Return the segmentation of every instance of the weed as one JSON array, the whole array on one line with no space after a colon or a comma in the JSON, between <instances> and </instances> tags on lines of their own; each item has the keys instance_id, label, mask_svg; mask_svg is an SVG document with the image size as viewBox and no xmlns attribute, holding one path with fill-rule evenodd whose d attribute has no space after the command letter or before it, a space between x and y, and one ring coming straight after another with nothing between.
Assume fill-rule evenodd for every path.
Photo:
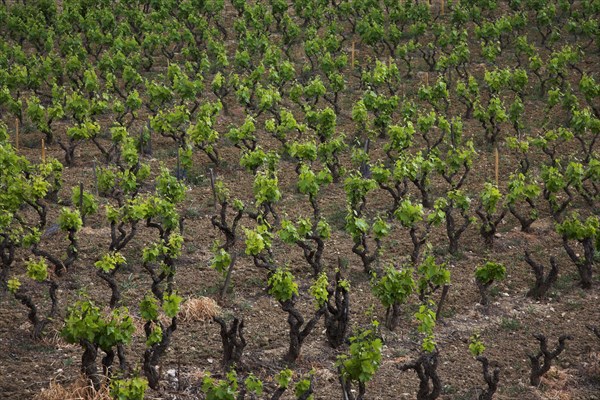
<instances>
[{"instance_id":1,"label":"weed","mask_svg":"<svg viewBox=\"0 0 600 400\"><path fill-rule=\"evenodd\" d=\"M398 348L400 349L394 349L392 352L391 356L394 358L404 357L409 354L409 352L408 350L403 348Z\"/></svg>"},{"instance_id":2,"label":"weed","mask_svg":"<svg viewBox=\"0 0 600 400\"><path fill-rule=\"evenodd\" d=\"M121 291L124 292L128 291L128 290L136 288L135 281L133 273L130 273L125 280L121 282Z\"/></svg>"},{"instance_id":3,"label":"weed","mask_svg":"<svg viewBox=\"0 0 600 400\"><path fill-rule=\"evenodd\" d=\"M564 303L565 310L570 311L575 311L582 310L584 306L584 304L580 301L576 299L567 299Z\"/></svg>"},{"instance_id":4,"label":"weed","mask_svg":"<svg viewBox=\"0 0 600 400\"><path fill-rule=\"evenodd\" d=\"M249 278L244 281L249 285L261 288L265 287L265 280L259 277L249 277Z\"/></svg>"},{"instance_id":5,"label":"weed","mask_svg":"<svg viewBox=\"0 0 600 400\"><path fill-rule=\"evenodd\" d=\"M443 308L441 314L441 319L446 318L450 319L457 315L457 311L455 307L451 307L449 308Z\"/></svg>"},{"instance_id":6,"label":"weed","mask_svg":"<svg viewBox=\"0 0 600 400\"><path fill-rule=\"evenodd\" d=\"M347 213L344 208L337 208L326 216L326 220L330 225L338 230L343 231L346 225L346 217Z\"/></svg>"},{"instance_id":7,"label":"weed","mask_svg":"<svg viewBox=\"0 0 600 400\"><path fill-rule=\"evenodd\" d=\"M185 212L185 218L188 219L192 220L196 220L200 218L202 214L201 209L198 207L190 207L185 209L184 214Z\"/></svg>"},{"instance_id":8,"label":"weed","mask_svg":"<svg viewBox=\"0 0 600 400\"><path fill-rule=\"evenodd\" d=\"M188 242L187 244L186 242L185 250L187 254L191 254L195 253L198 249L198 245L197 247L193 242Z\"/></svg>"},{"instance_id":9,"label":"weed","mask_svg":"<svg viewBox=\"0 0 600 400\"><path fill-rule=\"evenodd\" d=\"M209 296L218 294L219 293L221 288L217 285L212 285L205 288L201 289L197 292L197 297Z\"/></svg>"},{"instance_id":10,"label":"weed","mask_svg":"<svg viewBox=\"0 0 600 400\"><path fill-rule=\"evenodd\" d=\"M492 298L496 298L499 296L500 292L500 288L496 286L491 286L493 287L489 288L489 296Z\"/></svg>"},{"instance_id":11,"label":"weed","mask_svg":"<svg viewBox=\"0 0 600 400\"><path fill-rule=\"evenodd\" d=\"M242 312L246 312L254 308L251 302L247 300L246 300L239 304L239 307Z\"/></svg>"},{"instance_id":12,"label":"weed","mask_svg":"<svg viewBox=\"0 0 600 400\"><path fill-rule=\"evenodd\" d=\"M173 146L169 147L162 147L155 150L154 155L155 158L162 160L170 158L174 158L176 157L178 152L178 148L176 146Z\"/></svg>"},{"instance_id":13,"label":"weed","mask_svg":"<svg viewBox=\"0 0 600 400\"><path fill-rule=\"evenodd\" d=\"M578 280L578 276L577 273L567 273L559 275L554 285L554 290L560 292L564 291L572 286L574 282Z\"/></svg>"},{"instance_id":14,"label":"weed","mask_svg":"<svg viewBox=\"0 0 600 400\"><path fill-rule=\"evenodd\" d=\"M501 391L507 398L519 398L517 399L527 398L527 395L531 395L529 388L521 384L516 384L512 385L507 385L502 388Z\"/></svg>"},{"instance_id":15,"label":"weed","mask_svg":"<svg viewBox=\"0 0 600 400\"><path fill-rule=\"evenodd\" d=\"M503 317L500 324L501 328L507 331L509 331L513 332L521 329L521 323L519 320L512 318Z\"/></svg>"},{"instance_id":16,"label":"weed","mask_svg":"<svg viewBox=\"0 0 600 400\"><path fill-rule=\"evenodd\" d=\"M448 395L455 394L457 393L458 389L450 384L447 384L443 386L442 390L442 394Z\"/></svg>"},{"instance_id":17,"label":"weed","mask_svg":"<svg viewBox=\"0 0 600 400\"><path fill-rule=\"evenodd\" d=\"M339 265L342 271L347 270L349 265L349 261L347 258L343 257L342 256L339 260Z\"/></svg>"},{"instance_id":18,"label":"weed","mask_svg":"<svg viewBox=\"0 0 600 400\"><path fill-rule=\"evenodd\" d=\"M190 185L197 186L201 186L205 184L206 178L204 174L200 173L199 169L193 168L195 169L188 170L186 176L186 180Z\"/></svg>"}]
</instances>

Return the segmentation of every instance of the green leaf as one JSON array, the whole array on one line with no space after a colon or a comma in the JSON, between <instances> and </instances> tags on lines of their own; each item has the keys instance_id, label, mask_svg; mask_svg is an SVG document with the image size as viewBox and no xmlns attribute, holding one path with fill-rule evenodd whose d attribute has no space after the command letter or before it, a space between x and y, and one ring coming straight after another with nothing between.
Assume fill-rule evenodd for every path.
<instances>
[{"instance_id":1,"label":"green leaf","mask_svg":"<svg viewBox=\"0 0 600 400\"><path fill-rule=\"evenodd\" d=\"M146 294L144 298L140 304L140 313L143 319L147 321L156 321L158 317L159 307L157 299L150 294Z\"/></svg>"},{"instance_id":2,"label":"green leaf","mask_svg":"<svg viewBox=\"0 0 600 400\"><path fill-rule=\"evenodd\" d=\"M21 283L19 279L17 278L13 278L8 280L7 285L8 290L13 294L17 292L21 285Z\"/></svg>"},{"instance_id":3,"label":"green leaf","mask_svg":"<svg viewBox=\"0 0 600 400\"><path fill-rule=\"evenodd\" d=\"M40 258L36 260L31 258L26 264L27 270L27 274L30 278L42 283L44 281L48 278L48 268L46 262L44 258Z\"/></svg>"},{"instance_id":4,"label":"green leaf","mask_svg":"<svg viewBox=\"0 0 600 400\"><path fill-rule=\"evenodd\" d=\"M379 279L374 279L372 286L372 290L375 297L379 299L384 307L388 308L394 305L406 303L409 297L413 292L415 288L415 283L413 277L413 269L406 269L398 270L392 265L388 265L385 269L384 275Z\"/></svg>"},{"instance_id":5,"label":"green leaf","mask_svg":"<svg viewBox=\"0 0 600 400\"><path fill-rule=\"evenodd\" d=\"M292 299L294 295L298 295L298 287L291 272L285 269L279 268L273 273L272 273L268 280L268 284L269 288L268 293L274 296L277 301L284 302Z\"/></svg>"},{"instance_id":6,"label":"green leaf","mask_svg":"<svg viewBox=\"0 0 600 400\"><path fill-rule=\"evenodd\" d=\"M275 380L280 388L286 389L289 385L291 381L293 372L289 369L285 369L276 374L275 376Z\"/></svg>"},{"instance_id":7,"label":"green leaf","mask_svg":"<svg viewBox=\"0 0 600 400\"><path fill-rule=\"evenodd\" d=\"M329 299L328 285L328 281L326 273L321 273L318 277L314 284L309 288L309 292L315 300L317 304L317 308L321 308Z\"/></svg>"},{"instance_id":8,"label":"green leaf","mask_svg":"<svg viewBox=\"0 0 600 400\"><path fill-rule=\"evenodd\" d=\"M475 278L483 284L487 284L504 279L506 275L506 267L502 264L489 261L483 265L477 268L475 272Z\"/></svg>"},{"instance_id":9,"label":"green leaf","mask_svg":"<svg viewBox=\"0 0 600 400\"><path fill-rule=\"evenodd\" d=\"M169 294L165 294L163 298L163 302L162 306L165 313L169 318L174 318L177 314L179 312L180 304L182 301L182 297L178 296L176 292Z\"/></svg>"},{"instance_id":10,"label":"green leaf","mask_svg":"<svg viewBox=\"0 0 600 400\"><path fill-rule=\"evenodd\" d=\"M482 341L481 342L480 334L476 332L471 335L470 339L469 350L474 357L477 357L483 354L485 347Z\"/></svg>"}]
</instances>

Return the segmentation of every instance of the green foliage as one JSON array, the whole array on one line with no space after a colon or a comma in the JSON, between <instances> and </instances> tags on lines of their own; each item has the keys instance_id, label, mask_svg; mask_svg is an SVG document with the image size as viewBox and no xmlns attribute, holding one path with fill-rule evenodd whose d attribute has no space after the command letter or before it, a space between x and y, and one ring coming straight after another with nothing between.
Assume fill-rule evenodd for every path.
<instances>
[{"instance_id":1,"label":"green foliage","mask_svg":"<svg viewBox=\"0 0 600 400\"><path fill-rule=\"evenodd\" d=\"M300 236L297 229L292 221L285 219L281 221L281 228L278 232L279 236L284 243L290 244L294 244L300 240Z\"/></svg>"},{"instance_id":2,"label":"green foliage","mask_svg":"<svg viewBox=\"0 0 600 400\"><path fill-rule=\"evenodd\" d=\"M485 350L485 348L484 344L481 340L480 335L477 331L470 336L470 339L469 350L474 357L478 357L478 356L482 355Z\"/></svg>"},{"instance_id":3,"label":"green foliage","mask_svg":"<svg viewBox=\"0 0 600 400\"><path fill-rule=\"evenodd\" d=\"M14 294L15 293L18 291L21 285L21 283L19 279L17 278L10 278L7 283L7 287L10 292Z\"/></svg>"},{"instance_id":4,"label":"green foliage","mask_svg":"<svg viewBox=\"0 0 600 400\"><path fill-rule=\"evenodd\" d=\"M405 126L395 125L390 126L388 130L389 139L387 143L383 146L386 151L394 150L398 152L401 152L410 147L413 143L415 132L414 126L411 121L407 121Z\"/></svg>"},{"instance_id":5,"label":"green foliage","mask_svg":"<svg viewBox=\"0 0 600 400\"><path fill-rule=\"evenodd\" d=\"M308 195L311 197L315 197L317 194L320 186L331 183L333 179L330 171L326 168L320 171L316 175L313 171L308 165L302 164L299 171L298 180L298 188L301 193Z\"/></svg>"},{"instance_id":6,"label":"green foliage","mask_svg":"<svg viewBox=\"0 0 600 400\"><path fill-rule=\"evenodd\" d=\"M255 121L252 116L248 115L245 120L243 124L238 128L231 128L227 134L227 139L228 137L235 146L245 141L252 142L256 140L255 132L256 130Z\"/></svg>"},{"instance_id":7,"label":"green foliage","mask_svg":"<svg viewBox=\"0 0 600 400\"><path fill-rule=\"evenodd\" d=\"M161 325L155 324L153 324L152 329L147 337L146 342L146 346L150 347L161 342L163 338L163 331Z\"/></svg>"},{"instance_id":8,"label":"green foliage","mask_svg":"<svg viewBox=\"0 0 600 400\"><path fill-rule=\"evenodd\" d=\"M208 374L203 378L202 389L206 396L206 400L235 400L237 396L238 383L237 380L237 375L233 369L232 371L228 372L225 380L216 380Z\"/></svg>"},{"instance_id":9,"label":"green foliage","mask_svg":"<svg viewBox=\"0 0 600 400\"><path fill-rule=\"evenodd\" d=\"M140 304L140 313L143 319L147 321L154 321L158 319L159 311L159 306L158 301L155 297L150 294L146 294L142 300Z\"/></svg>"},{"instance_id":10,"label":"green foliage","mask_svg":"<svg viewBox=\"0 0 600 400\"><path fill-rule=\"evenodd\" d=\"M293 373L293 371L289 369L283 369L285 370L281 370L278 374L276 374L274 379L277 383L279 387L283 388L287 388L291 382Z\"/></svg>"},{"instance_id":11,"label":"green foliage","mask_svg":"<svg viewBox=\"0 0 600 400\"><path fill-rule=\"evenodd\" d=\"M385 268L385 274L379 279L374 279L372 286L373 293L382 303L384 307L388 308L394 305L406 303L409 297L413 292L415 288L415 283L413 277L413 270L408 268L406 269L398 270L392 265L390 265Z\"/></svg>"},{"instance_id":12,"label":"green foliage","mask_svg":"<svg viewBox=\"0 0 600 400\"><path fill-rule=\"evenodd\" d=\"M435 303L433 301L429 300L426 304L422 304L419 309L413 316L419 321L418 331L424 335L422 345L422 349L427 352L431 352L435 351L436 343L434 339L433 331L435 327L436 321L436 314L434 310Z\"/></svg>"},{"instance_id":13,"label":"green foliage","mask_svg":"<svg viewBox=\"0 0 600 400\"><path fill-rule=\"evenodd\" d=\"M349 209L347 213L346 220L346 230L350 233L352 237L355 242L360 240L361 236L368 233L370 227L368 223L364 218L358 217L356 211Z\"/></svg>"},{"instance_id":14,"label":"green foliage","mask_svg":"<svg viewBox=\"0 0 600 400\"><path fill-rule=\"evenodd\" d=\"M387 236L390 232L391 228L390 224L380 217L377 217L374 222L372 227L373 233L374 234L376 239L382 239Z\"/></svg>"},{"instance_id":15,"label":"green foliage","mask_svg":"<svg viewBox=\"0 0 600 400\"><path fill-rule=\"evenodd\" d=\"M110 385L110 394L113 399L118 400L143 400L145 393L148 388L148 383L145 378L135 377L128 379L112 379Z\"/></svg>"},{"instance_id":16,"label":"green foliage","mask_svg":"<svg viewBox=\"0 0 600 400\"><path fill-rule=\"evenodd\" d=\"M182 300L182 297L175 292L169 294L165 294L163 297L163 303L162 305L164 313L170 318L174 318L178 314Z\"/></svg>"},{"instance_id":17,"label":"green foliage","mask_svg":"<svg viewBox=\"0 0 600 400\"><path fill-rule=\"evenodd\" d=\"M433 255L428 255L418 267L417 271L419 275L417 286L419 293L427 293L429 286L437 287L449 284L450 282L450 272L446 267L446 263L437 264Z\"/></svg>"},{"instance_id":18,"label":"green foliage","mask_svg":"<svg viewBox=\"0 0 600 400\"><path fill-rule=\"evenodd\" d=\"M317 308L321 308L327 302L329 298L328 285L328 279L326 274L323 272L319 274L317 279L314 283L309 289L309 293L313 296L317 304Z\"/></svg>"},{"instance_id":19,"label":"green foliage","mask_svg":"<svg viewBox=\"0 0 600 400\"><path fill-rule=\"evenodd\" d=\"M276 300L283 302L293 299L293 297L298 295L298 287L294 280L292 273L288 270L279 267L274 273L272 273L268 280L269 289L268 292L275 297Z\"/></svg>"},{"instance_id":20,"label":"green foliage","mask_svg":"<svg viewBox=\"0 0 600 400\"><path fill-rule=\"evenodd\" d=\"M415 226L418 222L423 220L424 215L423 206L421 203L413 203L407 198L401 202L398 208L394 212L394 216L398 219L402 226L409 228Z\"/></svg>"},{"instance_id":21,"label":"green foliage","mask_svg":"<svg viewBox=\"0 0 600 400\"><path fill-rule=\"evenodd\" d=\"M263 171L259 171L255 176L253 189L255 197L256 205L259 206L265 203L272 204L280 200L282 196L278 186L278 177L273 173Z\"/></svg>"},{"instance_id":22,"label":"green foliage","mask_svg":"<svg viewBox=\"0 0 600 400\"><path fill-rule=\"evenodd\" d=\"M172 233L167 240L161 240L156 243L152 243L143 248L142 253L142 258L145 263L153 262L161 260L167 257L172 258L176 258L180 255L183 244L183 237L177 233Z\"/></svg>"},{"instance_id":23,"label":"green foliage","mask_svg":"<svg viewBox=\"0 0 600 400\"><path fill-rule=\"evenodd\" d=\"M100 131L100 126L98 122L93 122L88 120L67 129L67 136L73 140L81 140L90 139L96 136Z\"/></svg>"},{"instance_id":24,"label":"green foliage","mask_svg":"<svg viewBox=\"0 0 600 400\"><path fill-rule=\"evenodd\" d=\"M79 210L71 210L67 208L62 208L59 216L58 223L61 230L66 231L78 231L82 226L82 222Z\"/></svg>"},{"instance_id":25,"label":"green foliage","mask_svg":"<svg viewBox=\"0 0 600 400\"><path fill-rule=\"evenodd\" d=\"M338 356L336 364L340 367L342 377L345 381L365 383L370 381L379 368L381 363L382 342L380 338L376 337L378 324L375 320L372 329L361 330L350 338L350 355L345 354Z\"/></svg>"},{"instance_id":26,"label":"green foliage","mask_svg":"<svg viewBox=\"0 0 600 400\"><path fill-rule=\"evenodd\" d=\"M541 189L538 184L529 177L521 173L511 175L508 185L509 192L506 198L508 204L513 204L519 201L529 200L533 200L540 196L541 192Z\"/></svg>"},{"instance_id":27,"label":"green foliage","mask_svg":"<svg viewBox=\"0 0 600 400\"><path fill-rule=\"evenodd\" d=\"M301 161L315 161L317 157L317 144L313 141L301 143L296 141L289 146L289 155Z\"/></svg>"},{"instance_id":28,"label":"green foliage","mask_svg":"<svg viewBox=\"0 0 600 400\"><path fill-rule=\"evenodd\" d=\"M480 196L481 202L484 209L488 214L492 214L496 212L502 198L502 194L496 186L491 183L486 182Z\"/></svg>"},{"instance_id":29,"label":"green foliage","mask_svg":"<svg viewBox=\"0 0 600 400\"><path fill-rule=\"evenodd\" d=\"M96 268L100 269L106 273L110 273L113 270L119 266L124 264L126 261L125 257L119 252L109 253L103 255L101 259L94 264Z\"/></svg>"},{"instance_id":30,"label":"green foliage","mask_svg":"<svg viewBox=\"0 0 600 400\"><path fill-rule=\"evenodd\" d=\"M27 275L32 279L36 281L41 282L45 281L48 277L48 267L44 258L40 258L36 260L30 257L26 264L27 271Z\"/></svg>"},{"instance_id":31,"label":"green foliage","mask_svg":"<svg viewBox=\"0 0 600 400\"><path fill-rule=\"evenodd\" d=\"M600 219L596 216L590 216L584 220L581 219L578 213L573 212L563 222L556 225L556 232L567 237L567 239L581 241L590 238L597 238L600 227Z\"/></svg>"},{"instance_id":32,"label":"green foliage","mask_svg":"<svg viewBox=\"0 0 600 400\"><path fill-rule=\"evenodd\" d=\"M364 202L365 197L370 191L375 190L378 186L376 181L372 179L367 179L357 174L353 174L346 178L344 184L344 188L346 192L347 196L348 202L353 209L363 202Z\"/></svg>"},{"instance_id":33,"label":"green foliage","mask_svg":"<svg viewBox=\"0 0 600 400\"><path fill-rule=\"evenodd\" d=\"M263 385L262 381L257 378L256 376L251 373L248 376L244 381L244 384L246 388L250 393L254 393L255 395L259 396L263 394Z\"/></svg>"},{"instance_id":34,"label":"green foliage","mask_svg":"<svg viewBox=\"0 0 600 400\"><path fill-rule=\"evenodd\" d=\"M248 255L255 256L259 255L262 251L270 248L271 246L272 235L270 231L269 226L264 224L256 225L256 228L252 230L253 229L244 228L244 233L246 238L245 243L246 248L245 253Z\"/></svg>"},{"instance_id":35,"label":"green foliage","mask_svg":"<svg viewBox=\"0 0 600 400\"><path fill-rule=\"evenodd\" d=\"M84 339L98 346L103 350L106 351L119 344L128 344L135 329L132 318L129 315L127 308L123 307L117 308L107 314L101 311L99 307L95 306L90 300L85 301L78 301L68 309L65 325L60 332L67 342L75 344Z\"/></svg>"},{"instance_id":36,"label":"green foliage","mask_svg":"<svg viewBox=\"0 0 600 400\"><path fill-rule=\"evenodd\" d=\"M306 392L310 390L311 385L311 381L310 377L302 379L296 383L294 390L294 395L295 393L296 398L301 398ZM308 400L314 400L314 396L312 394L305 398ZM311 374L313 374L315 370L311 370Z\"/></svg>"},{"instance_id":37,"label":"green foliage","mask_svg":"<svg viewBox=\"0 0 600 400\"><path fill-rule=\"evenodd\" d=\"M490 284L495 281L499 281L504 279L506 275L506 268L503 264L489 261L476 269L475 274L476 279L483 284Z\"/></svg>"},{"instance_id":38,"label":"green foliage","mask_svg":"<svg viewBox=\"0 0 600 400\"><path fill-rule=\"evenodd\" d=\"M228 268L231 263L232 259L231 255L224 249L218 246L214 246L213 251L213 256L210 261L210 266L218 272L225 276Z\"/></svg>"},{"instance_id":39,"label":"green foliage","mask_svg":"<svg viewBox=\"0 0 600 400\"><path fill-rule=\"evenodd\" d=\"M295 224L291 221L287 219L283 219L281 222L281 228L278 232L279 236L284 243L293 244L303 241L307 239L314 238L313 233L313 224L309 218L299 218ZM331 229L326 220L322 219L316 223L316 233L320 239L326 240L331 236Z\"/></svg>"},{"instance_id":40,"label":"green foliage","mask_svg":"<svg viewBox=\"0 0 600 400\"><path fill-rule=\"evenodd\" d=\"M279 155L275 152L271 151L265 153L258 145L255 150L251 151L244 151L240 159L240 165L246 169L250 171L255 171L264 166L268 171L273 171L279 159Z\"/></svg>"},{"instance_id":41,"label":"green foliage","mask_svg":"<svg viewBox=\"0 0 600 400\"><path fill-rule=\"evenodd\" d=\"M160 175L156 178L156 189L159 196L173 203L178 203L184 200L185 197L186 187L182 182L175 177L171 175L170 171L166 167L161 167Z\"/></svg>"}]
</instances>

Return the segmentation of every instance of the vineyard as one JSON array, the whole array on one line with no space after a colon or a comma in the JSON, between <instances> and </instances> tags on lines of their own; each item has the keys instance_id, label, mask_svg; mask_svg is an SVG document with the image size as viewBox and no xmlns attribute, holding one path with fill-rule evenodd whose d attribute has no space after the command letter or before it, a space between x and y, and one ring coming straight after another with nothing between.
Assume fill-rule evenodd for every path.
<instances>
[{"instance_id":1,"label":"vineyard","mask_svg":"<svg viewBox=\"0 0 600 400\"><path fill-rule=\"evenodd\" d=\"M600 0L163 0L97 1L2 0L0 14L0 399L50 399L207 399L211 400L308 399L600 400Z\"/></svg>"}]
</instances>

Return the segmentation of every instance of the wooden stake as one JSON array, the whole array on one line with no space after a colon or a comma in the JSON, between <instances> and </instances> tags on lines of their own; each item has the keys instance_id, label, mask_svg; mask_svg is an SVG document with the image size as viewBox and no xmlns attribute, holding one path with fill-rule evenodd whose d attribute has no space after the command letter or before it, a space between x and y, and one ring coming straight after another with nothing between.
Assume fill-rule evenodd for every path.
<instances>
[{"instance_id":1,"label":"wooden stake","mask_svg":"<svg viewBox=\"0 0 600 400\"><path fill-rule=\"evenodd\" d=\"M45 148L45 140L43 137L41 140L41 155L42 163L45 163L46 159Z\"/></svg>"},{"instance_id":2,"label":"wooden stake","mask_svg":"<svg viewBox=\"0 0 600 400\"><path fill-rule=\"evenodd\" d=\"M180 157L181 148L178 148L176 162L177 160L176 169L177 167L176 174L177 180L180 181L182 180L181 168Z\"/></svg>"},{"instance_id":3,"label":"wooden stake","mask_svg":"<svg viewBox=\"0 0 600 400\"><path fill-rule=\"evenodd\" d=\"M99 195L98 190L98 183L97 170L96 161L94 158L93 165L93 170L95 189L95 195L97 196Z\"/></svg>"},{"instance_id":4,"label":"wooden stake","mask_svg":"<svg viewBox=\"0 0 600 400\"><path fill-rule=\"evenodd\" d=\"M425 74L425 86L429 86L429 74L427 71Z\"/></svg>"},{"instance_id":5,"label":"wooden stake","mask_svg":"<svg viewBox=\"0 0 600 400\"><path fill-rule=\"evenodd\" d=\"M352 43L351 54L351 68L354 68L355 56L355 42L353 39Z\"/></svg>"},{"instance_id":6,"label":"wooden stake","mask_svg":"<svg viewBox=\"0 0 600 400\"><path fill-rule=\"evenodd\" d=\"M494 147L495 159L495 177L496 185L498 188L499 184L499 156L498 147L496 146Z\"/></svg>"},{"instance_id":7,"label":"wooden stake","mask_svg":"<svg viewBox=\"0 0 600 400\"><path fill-rule=\"evenodd\" d=\"M441 15L445 14L444 13L444 0L441 0Z\"/></svg>"},{"instance_id":8,"label":"wooden stake","mask_svg":"<svg viewBox=\"0 0 600 400\"><path fill-rule=\"evenodd\" d=\"M15 145L17 152L19 149L19 120L17 119L15 120L16 132L16 141Z\"/></svg>"},{"instance_id":9,"label":"wooden stake","mask_svg":"<svg viewBox=\"0 0 600 400\"><path fill-rule=\"evenodd\" d=\"M79 208L80 214L83 218L83 196L84 198L83 184L81 181L79 184L79 194L80 194L79 198L79 202L78 206Z\"/></svg>"},{"instance_id":10,"label":"wooden stake","mask_svg":"<svg viewBox=\"0 0 600 400\"><path fill-rule=\"evenodd\" d=\"M213 169L209 167L210 181L213 197L214 209L216 212L217 208L217 196L215 186L215 179L213 171Z\"/></svg>"}]
</instances>

